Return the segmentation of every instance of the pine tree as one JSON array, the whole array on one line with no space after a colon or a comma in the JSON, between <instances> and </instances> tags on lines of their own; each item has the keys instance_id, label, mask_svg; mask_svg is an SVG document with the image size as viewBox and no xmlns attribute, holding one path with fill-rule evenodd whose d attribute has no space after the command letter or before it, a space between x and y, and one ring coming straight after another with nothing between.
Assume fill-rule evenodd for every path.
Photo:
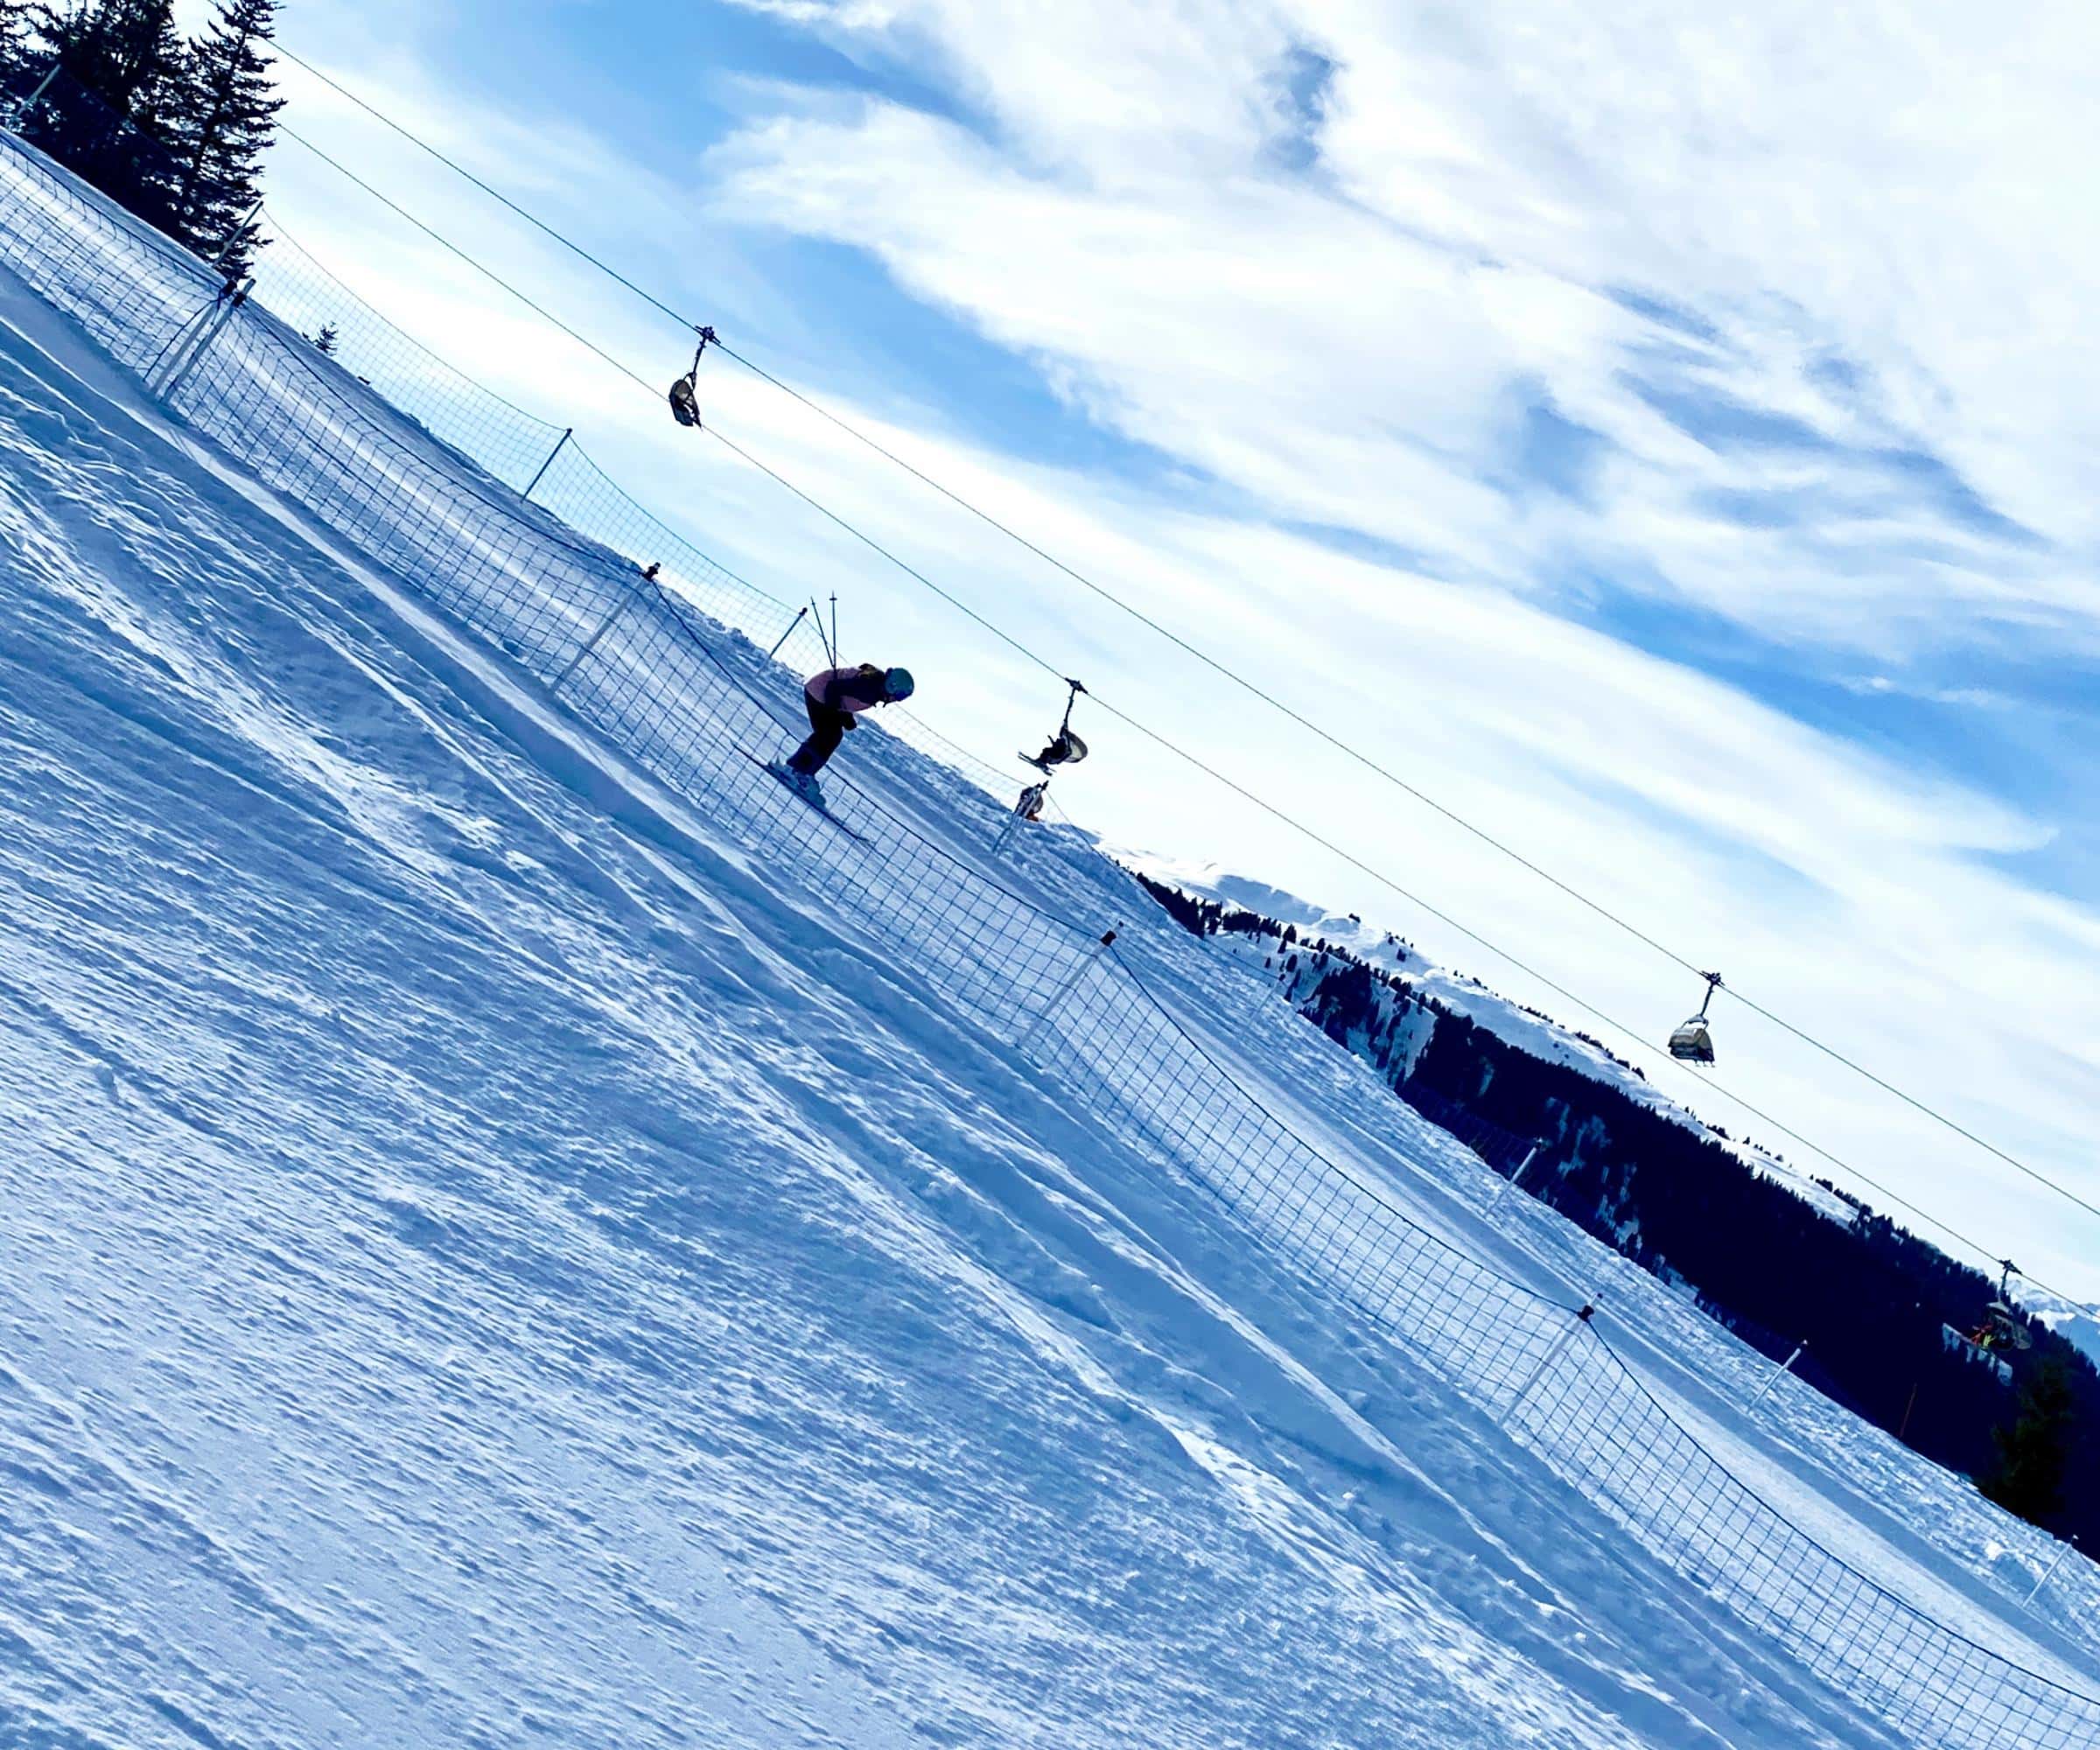
<instances>
[{"instance_id":1,"label":"pine tree","mask_svg":"<svg viewBox=\"0 0 2100 1750\"><path fill-rule=\"evenodd\" d=\"M40 6L33 24L42 53L56 57L62 72L23 123L24 136L148 221L165 228L172 219L175 168L166 153L137 130L153 131L177 101L186 56L172 21L172 0L83 0L66 13Z\"/></svg>"},{"instance_id":2,"label":"pine tree","mask_svg":"<svg viewBox=\"0 0 2100 1750\"><path fill-rule=\"evenodd\" d=\"M10 102L25 95L34 82L38 58L33 53L30 38L37 10L32 0L0 0L0 84L4 86Z\"/></svg>"},{"instance_id":3,"label":"pine tree","mask_svg":"<svg viewBox=\"0 0 2100 1750\"><path fill-rule=\"evenodd\" d=\"M172 216L173 234L205 256L220 260L230 274L245 271L256 244L256 228L248 216L258 202L262 158L274 136L274 119L284 103L274 94L267 47L272 38L277 0L220 0L217 18L188 52L180 100L168 120L168 131L178 168Z\"/></svg>"},{"instance_id":4,"label":"pine tree","mask_svg":"<svg viewBox=\"0 0 2100 1750\"><path fill-rule=\"evenodd\" d=\"M121 116L149 121L161 113L182 70L183 49L172 21L172 0L82 0L63 14L48 5L38 5L32 22L44 53L55 55L66 74Z\"/></svg>"},{"instance_id":5,"label":"pine tree","mask_svg":"<svg viewBox=\"0 0 2100 1750\"><path fill-rule=\"evenodd\" d=\"M338 329L332 322L324 323L312 339L312 343L318 351L326 356L333 357L338 352Z\"/></svg>"},{"instance_id":6,"label":"pine tree","mask_svg":"<svg viewBox=\"0 0 2100 1750\"><path fill-rule=\"evenodd\" d=\"M2068 1461L2075 1412L2069 1375L2061 1362L2052 1359L2037 1368L2021 1391L2014 1422L1992 1431L1998 1457L1978 1485L1982 1493L2012 1513L2038 1524L2045 1523L2063 1510L2062 1485Z\"/></svg>"}]
</instances>

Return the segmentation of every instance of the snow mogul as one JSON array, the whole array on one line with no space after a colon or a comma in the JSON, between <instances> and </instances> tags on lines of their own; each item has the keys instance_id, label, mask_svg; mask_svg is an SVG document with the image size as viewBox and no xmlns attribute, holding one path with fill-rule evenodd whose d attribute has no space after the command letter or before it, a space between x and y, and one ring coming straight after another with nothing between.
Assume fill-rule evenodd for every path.
<instances>
[{"instance_id":1,"label":"snow mogul","mask_svg":"<svg viewBox=\"0 0 2100 1750\"><path fill-rule=\"evenodd\" d=\"M804 699L812 732L785 763L769 763L766 769L819 808L824 802L816 776L841 746L844 734L857 728L858 713L880 706L897 704L911 697L916 689L913 676L903 667L880 668L865 663L854 667L839 667L810 676L804 684Z\"/></svg>"}]
</instances>

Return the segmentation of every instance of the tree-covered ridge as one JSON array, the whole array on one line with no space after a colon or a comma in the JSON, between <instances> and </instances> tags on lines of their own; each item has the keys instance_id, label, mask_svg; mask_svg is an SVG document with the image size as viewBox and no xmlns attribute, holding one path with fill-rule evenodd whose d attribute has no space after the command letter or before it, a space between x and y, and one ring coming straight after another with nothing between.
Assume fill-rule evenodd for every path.
<instances>
[{"instance_id":1,"label":"tree-covered ridge","mask_svg":"<svg viewBox=\"0 0 2100 1750\"><path fill-rule=\"evenodd\" d=\"M2078 1348L2022 1314L2034 1348L2016 1360L2020 1396L1942 1334L1980 1325L1998 1285L1825 1181L1816 1181L1853 1212L1839 1221L1753 1166L1717 1133L1646 1105L1619 1087L1525 1051L1419 988L1406 976L1407 944L1388 938L1400 970L1371 964L1343 947L1253 913L1199 898L1138 873L1144 888L1192 934L1241 935L1261 946L1261 964L1306 1018L1376 1070L1398 1096L1471 1144L1505 1175L1537 1144L1523 1188L1652 1273L1694 1289L1701 1308L1775 1360L1807 1341L1795 1370L1836 1400L1941 1464L1981 1480L1986 1492L2060 1534L2100 1535L2100 1375Z\"/></svg>"},{"instance_id":2,"label":"tree-covered ridge","mask_svg":"<svg viewBox=\"0 0 2100 1750\"><path fill-rule=\"evenodd\" d=\"M0 80L15 100L10 124L18 133L144 220L238 277L260 244L254 220L262 162L282 102L274 94L269 51L278 0L220 0L215 17L199 37L186 42L175 27L172 0L82 0L66 7L0 0Z\"/></svg>"}]
</instances>

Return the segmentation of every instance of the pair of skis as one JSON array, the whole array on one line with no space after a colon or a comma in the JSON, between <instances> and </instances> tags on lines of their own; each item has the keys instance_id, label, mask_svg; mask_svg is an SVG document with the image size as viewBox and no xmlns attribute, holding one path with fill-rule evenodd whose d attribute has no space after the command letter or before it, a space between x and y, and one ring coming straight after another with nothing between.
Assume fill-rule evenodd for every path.
<instances>
[{"instance_id":1,"label":"pair of skis","mask_svg":"<svg viewBox=\"0 0 2100 1750\"><path fill-rule=\"evenodd\" d=\"M822 799L821 794L813 794L797 780L801 776L780 762L766 760L746 752L745 756L777 781L799 801L846 836L864 846L871 843L867 838L844 822Z\"/></svg>"}]
</instances>

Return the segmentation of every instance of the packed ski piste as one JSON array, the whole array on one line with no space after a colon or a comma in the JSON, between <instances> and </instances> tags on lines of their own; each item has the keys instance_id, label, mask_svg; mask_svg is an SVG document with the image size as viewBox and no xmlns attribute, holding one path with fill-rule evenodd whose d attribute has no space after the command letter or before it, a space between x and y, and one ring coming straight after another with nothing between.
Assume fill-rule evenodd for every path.
<instances>
[{"instance_id":1,"label":"packed ski piste","mask_svg":"<svg viewBox=\"0 0 2100 1750\"><path fill-rule=\"evenodd\" d=\"M1824 1175L1712 1124L1606 1045L1441 966L1397 932L1164 848L1119 850L1075 821L1144 747L1298 830L1296 807L1237 778L1208 691L1150 727L1117 682L1133 658L1094 626L1055 661L913 570L1018 665L978 668L917 607L842 651L807 579L746 584L598 472L588 410L514 405L337 281L294 283L261 166L326 101L379 123L413 160L315 158L300 174L353 176L467 276L634 380L666 469L757 430L752 380L1077 579L1092 582L766 366L725 311L704 324L569 235L480 156L467 171L391 110L307 64L284 117L271 0L220 0L188 39L164 0L83 0L0 41L0 1747L554 1746L1558 1750L2075 1750L2100 1743L2100 1573L2079 1550L2100 1315L2012 1262L1956 1261ZM1765 1328L1659 1242L1686 1186L1802 1222L1905 1303L1900 1418L1791 1329ZM463 174L574 270L608 276L676 327L645 379L416 211L425 162ZM1657 1064L1728 1069L1762 986L1676 956L1647 1024ZM1382 766L1172 630L1176 657L1371 769ZM870 21L760 7L738 24L840 51ZM1930 1454L1954 1404L1995 1460L1974 1477ZM956 746L966 693L1019 766ZM1862 1291L1822 1279L1798 1291L1835 1322ZM1305 47L1264 102L1319 85ZM701 530L738 502L726 491L676 512Z\"/></svg>"}]
</instances>

